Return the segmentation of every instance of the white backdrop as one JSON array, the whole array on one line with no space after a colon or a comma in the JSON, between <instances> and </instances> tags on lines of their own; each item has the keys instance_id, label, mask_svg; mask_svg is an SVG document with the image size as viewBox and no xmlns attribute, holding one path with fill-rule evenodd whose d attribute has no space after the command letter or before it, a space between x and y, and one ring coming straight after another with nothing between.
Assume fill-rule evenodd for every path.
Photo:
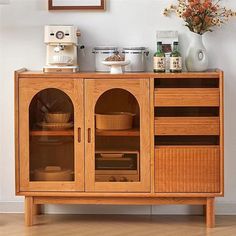
<instances>
[{"instance_id":1,"label":"white backdrop","mask_svg":"<svg viewBox=\"0 0 236 236\"><path fill-rule=\"evenodd\" d=\"M91 50L93 46L103 45L128 46L133 45L150 47L152 54L155 49L155 30L178 30L180 34L181 49L184 56L188 43L188 32L181 20L175 17L169 18L162 16L161 11L172 1L168 0L108 0L107 12L48 12L47 7L47 0L11 0L11 5L0 6L0 211L21 211L23 198L15 196L14 167L14 83L13 76L14 70L24 67L34 70L41 70L45 62L45 46L43 42L43 32L45 24L74 24L79 26L82 34L80 42L86 46L86 56L80 56L81 70L94 70L94 62ZM210 67L219 68L225 70L225 193L225 198L218 199L218 213L236 213L236 140L236 111L235 107L236 99L236 63L235 59L236 51L236 18L221 29L205 35L204 40L210 56ZM186 213L191 208L162 206L163 207L134 207L126 208L116 207L78 207L80 213L86 212L143 213ZM62 207L49 208L51 211L72 212L76 208ZM236 1L225 0L226 5L230 6L236 10ZM152 59L148 63L151 70Z\"/></svg>"}]
</instances>

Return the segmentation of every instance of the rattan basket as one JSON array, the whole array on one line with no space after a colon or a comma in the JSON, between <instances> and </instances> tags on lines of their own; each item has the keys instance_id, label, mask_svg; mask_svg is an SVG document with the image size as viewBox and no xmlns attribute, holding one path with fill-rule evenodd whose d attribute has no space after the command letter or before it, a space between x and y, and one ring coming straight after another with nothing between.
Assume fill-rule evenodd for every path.
<instances>
[{"instance_id":1,"label":"rattan basket","mask_svg":"<svg viewBox=\"0 0 236 236\"><path fill-rule=\"evenodd\" d=\"M133 121L135 114L124 112L111 112L113 113L100 114L96 114L96 128L102 130L125 130L132 129L133 125Z\"/></svg>"},{"instance_id":2,"label":"rattan basket","mask_svg":"<svg viewBox=\"0 0 236 236\"><path fill-rule=\"evenodd\" d=\"M38 125L38 126L44 129L49 130L64 130L73 128L74 125L73 122L67 123L51 123L41 122L36 124Z\"/></svg>"},{"instance_id":3,"label":"rattan basket","mask_svg":"<svg viewBox=\"0 0 236 236\"><path fill-rule=\"evenodd\" d=\"M53 112L55 113L47 113L45 114L45 118L47 123L68 123L70 119L71 114L69 113Z\"/></svg>"}]
</instances>

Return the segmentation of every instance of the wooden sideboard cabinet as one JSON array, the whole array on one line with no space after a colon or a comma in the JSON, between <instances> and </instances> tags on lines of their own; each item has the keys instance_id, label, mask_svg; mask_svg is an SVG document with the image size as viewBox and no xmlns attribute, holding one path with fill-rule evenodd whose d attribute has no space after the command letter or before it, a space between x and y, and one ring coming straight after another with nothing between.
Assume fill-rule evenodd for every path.
<instances>
[{"instance_id":1,"label":"wooden sideboard cabinet","mask_svg":"<svg viewBox=\"0 0 236 236\"><path fill-rule=\"evenodd\" d=\"M33 72L23 69L15 72L15 136L16 158L16 195L25 196L25 221L28 226L33 225L33 215L38 213L42 204L101 204L140 205L177 204L202 205L206 212L207 226L214 227L215 221L214 203L215 197L220 197L224 195L224 177L223 72L219 70L201 73L156 74L150 73L137 73L117 75L94 73L76 73L64 74ZM120 130L112 129L98 129L97 114L118 114L116 113L132 114L133 123L129 129ZM63 123L50 121L48 117L49 113L58 113L69 114L69 120Z\"/></svg>"}]
</instances>

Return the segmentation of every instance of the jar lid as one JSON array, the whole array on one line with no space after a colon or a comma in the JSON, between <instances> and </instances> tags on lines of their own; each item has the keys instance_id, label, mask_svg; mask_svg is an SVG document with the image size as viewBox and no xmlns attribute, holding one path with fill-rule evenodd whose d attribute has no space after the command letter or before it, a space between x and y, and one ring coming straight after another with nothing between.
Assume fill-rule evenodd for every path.
<instances>
[{"instance_id":1,"label":"jar lid","mask_svg":"<svg viewBox=\"0 0 236 236\"><path fill-rule=\"evenodd\" d=\"M147 50L147 48L145 47L124 47L123 50Z\"/></svg>"},{"instance_id":2,"label":"jar lid","mask_svg":"<svg viewBox=\"0 0 236 236\"><path fill-rule=\"evenodd\" d=\"M93 48L95 49L93 50L116 50L117 52L118 48L119 47L111 46L98 46Z\"/></svg>"}]
</instances>

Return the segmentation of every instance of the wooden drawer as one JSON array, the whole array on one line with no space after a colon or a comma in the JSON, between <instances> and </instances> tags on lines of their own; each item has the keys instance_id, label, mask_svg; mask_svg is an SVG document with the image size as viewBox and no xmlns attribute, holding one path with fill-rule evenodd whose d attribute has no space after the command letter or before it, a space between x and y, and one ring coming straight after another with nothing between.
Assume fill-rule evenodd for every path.
<instances>
[{"instance_id":1,"label":"wooden drawer","mask_svg":"<svg viewBox=\"0 0 236 236\"><path fill-rule=\"evenodd\" d=\"M155 106L158 107L211 107L217 107L219 106L220 98L220 93L218 88L157 88L159 89L155 89Z\"/></svg>"},{"instance_id":2,"label":"wooden drawer","mask_svg":"<svg viewBox=\"0 0 236 236\"><path fill-rule=\"evenodd\" d=\"M220 131L219 118L217 117L160 117L156 117L155 120L155 135L219 135Z\"/></svg>"},{"instance_id":3,"label":"wooden drawer","mask_svg":"<svg viewBox=\"0 0 236 236\"><path fill-rule=\"evenodd\" d=\"M162 193L220 193L220 152L218 146L160 146L155 148L155 191Z\"/></svg>"}]
</instances>

